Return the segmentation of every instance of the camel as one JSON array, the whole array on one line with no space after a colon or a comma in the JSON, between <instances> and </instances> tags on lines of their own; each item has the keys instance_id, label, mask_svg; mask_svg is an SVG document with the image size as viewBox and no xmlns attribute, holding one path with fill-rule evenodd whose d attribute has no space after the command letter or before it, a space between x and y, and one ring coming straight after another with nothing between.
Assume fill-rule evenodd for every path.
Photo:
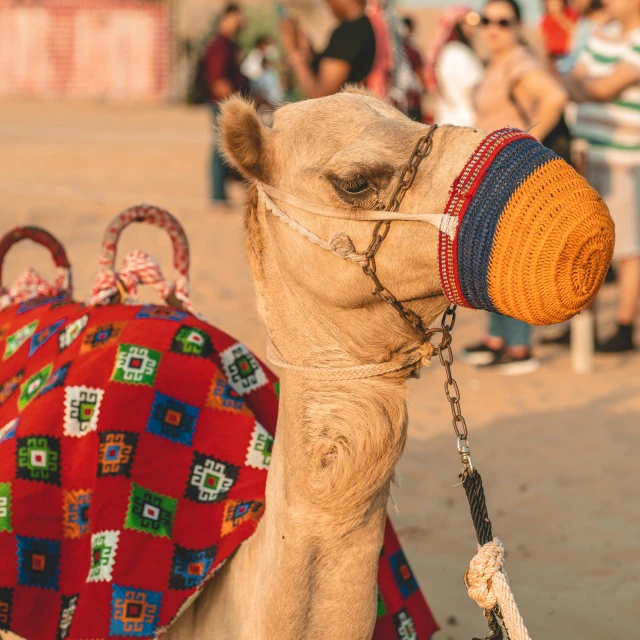
<instances>
[{"instance_id":1,"label":"camel","mask_svg":"<svg viewBox=\"0 0 640 640\"><path fill-rule=\"evenodd\" d=\"M227 158L249 182L245 219L247 253L254 280L259 313L266 324L274 360L282 366L278 424L266 489L266 510L254 533L184 610L164 636L169 640L368 640L373 634L377 604L376 577L390 490L407 435L407 383L432 352L424 344L425 329L453 302L496 309L536 324L548 324L572 317L591 302L602 282L611 258L614 230L605 205L585 181L560 160L548 159L526 177L510 178L508 206L485 244L490 250L489 272L463 262L475 249L459 245L459 281L448 277L447 248L464 224L444 215L454 205L455 185L468 176L471 162L489 136L488 132L450 126L428 129L363 91L351 89L333 96L284 106L276 110L272 127L262 125L252 104L237 96L223 103L221 132ZM427 134L430 146L375 256L376 277L408 313L400 314L379 295L372 295L374 284L361 267L372 268L357 249L369 246L377 215L382 219L404 169L419 139ZM503 134L525 140L529 156L519 155L510 163L527 168L527 160L548 152L524 133ZM540 204L541 190L526 192L531 183L546 185L550 199ZM472 225L491 212L466 214ZM434 385L439 391L441 379L435 371ZM485 200L498 201L494 191ZM497 168L507 176L507 164Z\"/></svg>"},{"instance_id":2,"label":"camel","mask_svg":"<svg viewBox=\"0 0 640 640\"><path fill-rule=\"evenodd\" d=\"M380 550L390 486L407 437L406 383L414 368L365 379L316 381L297 368L282 369L278 428L267 486L267 510L254 535L168 632L171 640L227 638L273 640L371 638L375 618L377 561ZM353 219L337 221L281 202L279 208L322 239L337 231L347 234L356 247L367 247L374 223L358 221L358 209L380 210L387 205L399 175L426 126L411 121L391 107L360 90L350 90L331 97L284 106L276 111L272 128L263 127L250 103L236 97L223 104L221 131L228 160L251 182L246 211L246 247L255 284L258 308L282 362L326 372L388 361L419 346L415 331L378 296L372 296L372 284L358 266L310 245L309 239L268 212L255 184L260 182L308 202L349 211ZM375 257L380 281L429 326L448 306L438 274L438 229L432 225L395 221ZM565 164L566 180L575 183L588 214L562 203L556 213L568 222L572 215L583 222L575 261L557 268L558 274L568 268L573 275L573 290L564 297L567 318L586 306L598 290L612 256L613 224L598 195ZM446 210L450 186L488 132L444 125L434 132L432 153L424 161L400 208L402 212L437 215ZM541 318L538 324L554 322L554 318Z\"/></svg>"}]
</instances>

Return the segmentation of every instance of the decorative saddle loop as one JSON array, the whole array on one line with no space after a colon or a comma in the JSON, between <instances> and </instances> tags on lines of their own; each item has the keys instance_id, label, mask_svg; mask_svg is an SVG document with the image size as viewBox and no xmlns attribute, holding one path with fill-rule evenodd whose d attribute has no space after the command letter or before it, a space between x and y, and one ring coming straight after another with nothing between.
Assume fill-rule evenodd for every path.
<instances>
[{"instance_id":1,"label":"decorative saddle loop","mask_svg":"<svg viewBox=\"0 0 640 640\"><path fill-rule=\"evenodd\" d=\"M4 309L14 304L26 301L37 297L63 295L68 297L72 296L72 289L71 266L64 248L58 240L48 232L36 226L26 226L16 228L4 235L0 241L0 309ZM29 240L48 249L52 256L56 269L56 278L53 285L32 268L27 269L12 285L6 287L3 282L3 276L4 260L10 248L24 240Z\"/></svg>"},{"instance_id":2,"label":"decorative saddle loop","mask_svg":"<svg viewBox=\"0 0 640 640\"><path fill-rule=\"evenodd\" d=\"M181 225L168 211L151 205L141 204L127 209L119 214L109 223L102 242L98 273L93 284L89 305L117 304L137 300L137 288L140 283L151 286L170 307L190 312L197 315L192 306L189 295L189 271L190 257L188 241ZM157 261L144 251L136 250L126 256L121 269L117 272L115 265L118 239L125 228L135 222L151 224L165 230L169 235L173 249L174 283L166 280Z\"/></svg>"}]
</instances>

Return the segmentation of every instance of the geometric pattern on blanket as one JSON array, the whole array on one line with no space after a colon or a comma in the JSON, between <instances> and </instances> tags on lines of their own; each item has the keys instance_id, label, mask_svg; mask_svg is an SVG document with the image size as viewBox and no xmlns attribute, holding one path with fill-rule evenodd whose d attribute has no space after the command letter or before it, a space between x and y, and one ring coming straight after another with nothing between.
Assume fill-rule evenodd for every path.
<instances>
[{"instance_id":1,"label":"geometric pattern on blanket","mask_svg":"<svg viewBox=\"0 0 640 640\"><path fill-rule=\"evenodd\" d=\"M187 313L153 305L89 307L56 297L12 307L0 312L0 502L0 629L9 629L29 640L64 640L152 638L161 636L182 607L253 532L264 510L265 484L277 418L278 378L245 347L226 334ZM427 640L437 627L388 521L379 572L379 604L375 640Z\"/></svg>"}]
</instances>

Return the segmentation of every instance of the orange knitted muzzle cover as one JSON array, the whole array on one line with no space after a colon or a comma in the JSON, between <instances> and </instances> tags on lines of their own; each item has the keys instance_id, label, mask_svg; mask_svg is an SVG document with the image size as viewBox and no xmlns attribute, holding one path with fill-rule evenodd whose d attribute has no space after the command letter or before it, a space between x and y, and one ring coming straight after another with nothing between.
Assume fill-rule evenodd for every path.
<instances>
[{"instance_id":1,"label":"orange knitted muzzle cover","mask_svg":"<svg viewBox=\"0 0 640 640\"><path fill-rule=\"evenodd\" d=\"M529 135L517 129L503 129L486 136L453 184L443 223L450 217L457 217L456 233L453 239L441 231L439 245L440 273L444 293L451 302L459 305L496 312L536 325L545 325L565 321L586 307L593 299L604 279L612 257L615 237L614 224L601 197L573 168Z\"/></svg>"}]
</instances>

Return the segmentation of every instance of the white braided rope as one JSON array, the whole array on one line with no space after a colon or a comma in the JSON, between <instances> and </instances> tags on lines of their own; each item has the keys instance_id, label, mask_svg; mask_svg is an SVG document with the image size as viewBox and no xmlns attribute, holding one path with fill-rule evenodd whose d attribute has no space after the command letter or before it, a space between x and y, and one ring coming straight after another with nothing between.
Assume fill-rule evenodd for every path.
<instances>
[{"instance_id":1,"label":"white braided rope","mask_svg":"<svg viewBox=\"0 0 640 640\"><path fill-rule=\"evenodd\" d=\"M329 241L324 240L299 223L284 212L271 200L260 183L257 183L257 190L264 203L266 209L304 237L316 245L323 249L331 252L338 256L361 266L369 264L369 259L365 254L357 252L351 239L345 233L334 233Z\"/></svg>"},{"instance_id":2,"label":"white braided rope","mask_svg":"<svg viewBox=\"0 0 640 640\"><path fill-rule=\"evenodd\" d=\"M122 287L127 297L120 302L129 303L138 299L137 290L140 284L151 286L166 302L172 293L181 303L185 310L200 318L200 315L195 311L189 298L184 292L188 289L188 282L176 283L172 286L163 275L160 265L153 257L141 250L134 250L125 257L122 269L118 272L103 270L98 273L94 285L93 294L89 301L89 305L96 305L107 304L111 298L119 292L118 282Z\"/></svg>"},{"instance_id":3,"label":"white braided rope","mask_svg":"<svg viewBox=\"0 0 640 640\"><path fill-rule=\"evenodd\" d=\"M8 288L0 288L0 310L3 310L12 305L32 300L39 297L55 296L59 294L66 293L70 295L71 291L70 270L65 267L56 267L56 280L53 286L33 268L29 268Z\"/></svg>"},{"instance_id":4,"label":"white braided rope","mask_svg":"<svg viewBox=\"0 0 640 640\"><path fill-rule=\"evenodd\" d=\"M469 595L483 609L490 610L498 603L502 613L504 624L511 640L532 640L522 618L508 583L507 575L504 569L504 548L502 542L496 537L491 541L479 548L478 552L471 562L465 574L465 581Z\"/></svg>"},{"instance_id":5,"label":"white braided rope","mask_svg":"<svg viewBox=\"0 0 640 640\"><path fill-rule=\"evenodd\" d=\"M286 361L269 337L267 344L267 358L273 364L281 368L293 371L309 379L321 381L341 381L372 378L414 367L430 366L434 347L429 343L423 344L416 348L406 352L398 354L388 361L380 363L375 363L345 367L320 367L296 365Z\"/></svg>"}]
</instances>

